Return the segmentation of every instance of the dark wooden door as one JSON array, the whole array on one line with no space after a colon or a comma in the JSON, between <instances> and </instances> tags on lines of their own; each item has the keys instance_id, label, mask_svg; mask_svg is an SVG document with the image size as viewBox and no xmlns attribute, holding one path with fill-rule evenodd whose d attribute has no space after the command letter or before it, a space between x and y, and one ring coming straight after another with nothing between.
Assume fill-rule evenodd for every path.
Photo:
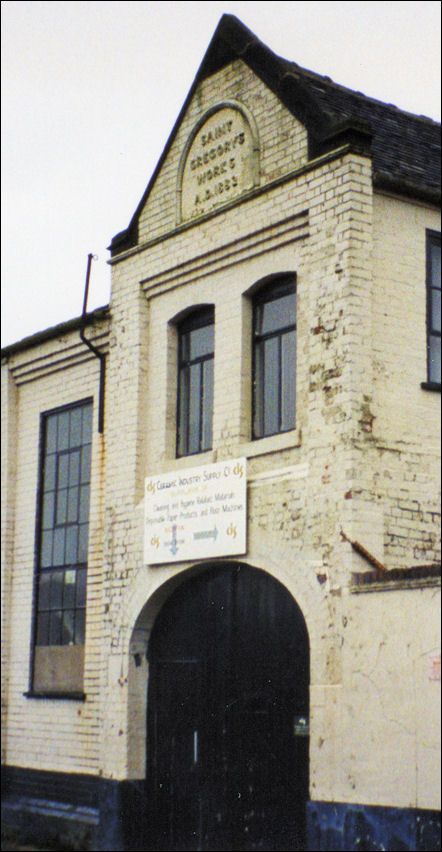
<instances>
[{"instance_id":1,"label":"dark wooden door","mask_svg":"<svg viewBox=\"0 0 442 852\"><path fill-rule=\"evenodd\" d=\"M305 849L305 807L308 794L308 712L309 652L307 631L301 611L287 590L271 576L245 565L223 564L186 581L170 598L156 620L149 646L149 670L147 752L148 848L164 850L292 850Z\"/></svg>"}]
</instances>

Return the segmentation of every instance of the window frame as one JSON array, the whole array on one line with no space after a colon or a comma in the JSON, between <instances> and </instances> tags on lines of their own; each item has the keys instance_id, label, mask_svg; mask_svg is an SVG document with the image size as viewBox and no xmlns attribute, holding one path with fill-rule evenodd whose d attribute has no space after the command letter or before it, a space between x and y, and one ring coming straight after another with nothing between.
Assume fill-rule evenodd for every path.
<instances>
[{"instance_id":1,"label":"window frame","mask_svg":"<svg viewBox=\"0 0 442 852\"><path fill-rule=\"evenodd\" d=\"M251 435L253 441L259 440L289 432L296 428L296 386L297 354L297 280L296 273L292 272L275 275L263 282L255 292L252 299L252 401L251 412L252 416ZM275 431L267 432L263 424L264 416L264 408L261 413L260 418L262 426L259 431L257 427L258 418L257 405L263 406L265 380L259 393L258 382L257 358L258 346L271 338L279 338L278 367L279 374L278 397L278 408L277 413L278 427ZM280 344L283 336L295 331L295 343L294 358L295 368L294 411L293 422L286 428L282 428L282 416L283 410L282 399L283 395L282 378L282 361ZM262 305L284 297L292 293L295 298L295 321L273 331L258 333L258 310Z\"/></svg>"},{"instance_id":2,"label":"window frame","mask_svg":"<svg viewBox=\"0 0 442 852\"><path fill-rule=\"evenodd\" d=\"M88 556L86 547L86 558L79 563L78 554L76 563L55 565L52 552L51 565L42 567L42 554L44 498L48 492L44 486L45 465L47 457L52 454L47 452L47 424L50 417L83 408L90 408L90 441L80 441L80 450L90 444L91 454L88 464L88 474L87 481L81 482L81 473L79 473L77 505L77 529L81 525L79 520L80 502L80 490L82 486L89 489L87 500L87 520L82 523L87 526L89 538L90 510L92 471L92 458L94 411L92 396L81 400L51 409L40 414L39 439L39 455L34 563L34 580L32 618L30 672L31 690L25 694L29 697L52 697L85 699L81 690L83 671L83 661L85 642ZM63 590L67 571L75 571L75 606L65 606L62 598L61 607L53 607L62 613L72 610L75 614L80 610L84 613L82 621L83 627L81 631L82 641L77 642L69 643L54 644L38 642L39 616L44 610L39 608L40 578L44 574L51 576L54 571L63 572ZM36 670L36 664L40 648L56 649L62 666L65 657L65 664L72 663L77 673L77 683L72 687L58 689L57 684L35 685L40 678ZM77 587L80 570L85 572L83 601L80 606L77 599ZM58 472L58 459L62 456L76 452L76 447L56 450L53 454L57 458L56 467ZM56 530L55 516L57 487L58 482L56 478L54 490L54 517L51 530ZM59 632L62 639L63 626ZM66 490L74 486L68 484Z\"/></svg>"},{"instance_id":3,"label":"window frame","mask_svg":"<svg viewBox=\"0 0 442 852\"><path fill-rule=\"evenodd\" d=\"M215 310L213 305L208 305L194 310L177 324L177 391L176 414L176 458L182 458L210 451L213 443L213 387L214 383L212 377L212 401L210 414L211 420L210 439L210 445L205 446L203 435L204 387L200 395L200 402L198 422L198 444L197 449L191 449L189 422L190 410L190 390L188 395L187 406L184 414L186 421L185 449L182 448L181 443L183 441L182 428L183 407L184 403L182 389L182 377L184 370L200 365L200 379L202 383L204 364L210 361L214 364L215 348L214 342L211 352L193 358L183 356L184 339L199 329L215 325Z\"/></svg>"},{"instance_id":4,"label":"window frame","mask_svg":"<svg viewBox=\"0 0 442 852\"><path fill-rule=\"evenodd\" d=\"M440 282L438 287L433 287L432 276L432 272L431 253L434 246L441 246L441 233L427 228L426 233L426 338L427 360L427 381L421 384L424 389L437 391L441 391L441 381L435 381L431 374L431 338L437 338L441 339L441 331L433 328L432 291L440 288Z\"/></svg>"}]
</instances>

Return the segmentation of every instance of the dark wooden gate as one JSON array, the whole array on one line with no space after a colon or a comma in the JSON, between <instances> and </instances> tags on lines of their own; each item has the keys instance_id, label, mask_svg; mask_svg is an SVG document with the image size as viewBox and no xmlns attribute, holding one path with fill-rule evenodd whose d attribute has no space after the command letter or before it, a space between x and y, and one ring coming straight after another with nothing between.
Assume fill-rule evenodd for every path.
<instances>
[{"instance_id":1,"label":"dark wooden gate","mask_svg":"<svg viewBox=\"0 0 442 852\"><path fill-rule=\"evenodd\" d=\"M149 646L149 673L147 751L148 849L166 850L305 850L305 807L308 794L308 716L309 650L307 631L301 611L287 590L268 574L241 564L222 564L186 581L170 598L156 619Z\"/></svg>"}]
</instances>

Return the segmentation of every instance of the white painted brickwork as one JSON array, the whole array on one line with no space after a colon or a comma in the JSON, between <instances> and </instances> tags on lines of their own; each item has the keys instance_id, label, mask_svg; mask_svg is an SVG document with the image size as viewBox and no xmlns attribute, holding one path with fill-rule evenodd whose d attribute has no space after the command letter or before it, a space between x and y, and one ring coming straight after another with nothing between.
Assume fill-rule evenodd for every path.
<instances>
[{"instance_id":1,"label":"white painted brickwork","mask_svg":"<svg viewBox=\"0 0 442 852\"><path fill-rule=\"evenodd\" d=\"M438 686L427 678L428 655L439 646L437 587L366 594L350 594L352 572L370 569L340 533L358 541L389 568L431 563L439 559L439 397L420 388L426 377L425 300L425 229L441 227L436 212L425 205L373 194L370 159L346 149L307 166L306 131L240 60L204 81L194 96L140 218L139 246L114 260L107 378L105 439L101 448L95 432L86 662L86 704L58 706L54 721L54 701L35 702L23 698L28 676L39 411L97 392L97 365L93 359L18 387L7 381L5 393L12 399L6 434L8 471L13 480L14 460L9 454L18 433L16 485L7 504L6 558L12 558L15 585L6 636L7 760L14 765L99 773L114 779L143 777L145 748L146 645L153 620L166 596L191 564L153 568L143 565L143 492L145 476L240 456L248 456L249 535L246 562L273 574L290 589L305 615L312 647L311 796L316 799L438 808L438 777L435 759ZM261 192L175 232L177 173L182 148L196 122L210 106L234 98L242 101L254 115L260 138ZM251 313L250 288L267 274L296 271L298 294L297 421L293 432L251 443ZM215 306L215 373L213 450L198 457L176 460L176 319L194 305ZM14 357L12 375L24 370L20 356ZM141 666L134 665L133 653L140 653Z\"/></svg>"}]
</instances>

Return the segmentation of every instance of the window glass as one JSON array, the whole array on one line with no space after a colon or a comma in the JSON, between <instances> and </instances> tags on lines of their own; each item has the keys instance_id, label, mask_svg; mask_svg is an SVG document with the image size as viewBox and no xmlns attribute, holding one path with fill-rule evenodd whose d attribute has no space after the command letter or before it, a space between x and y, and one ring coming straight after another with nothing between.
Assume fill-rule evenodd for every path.
<instances>
[{"instance_id":1,"label":"window glass","mask_svg":"<svg viewBox=\"0 0 442 852\"><path fill-rule=\"evenodd\" d=\"M38 578L36 602L37 609L35 641L37 646L82 644L84 640L86 585L86 571L88 540L92 425L92 404L86 403L47 416L43 421L44 434L42 443L43 451L42 468ZM43 665L38 674L39 686L44 669Z\"/></svg>"},{"instance_id":2,"label":"window glass","mask_svg":"<svg viewBox=\"0 0 442 852\"><path fill-rule=\"evenodd\" d=\"M212 445L213 389L214 329L214 313L212 308L194 313L178 327L179 341L177 442L177 455L182 456L198 453L210 449Z\"/></svg>"},{"instance_id":3,"label":"window glass","mask_svg":"<svg viewBox=\"0 0 442 852\"><path fill-rule=\"evenodd\" d=\"M433 232L427 232L427 331L428 341L427 345L428 355L428 381L440 385L441 381L441 253L440 234Z\"/></svg>"},{"instance_id":4,"label":"window glass","mask_svg":"<svg viewBox=\"0 0 442 852\"><path fill-rule=\"evenodd\" d=\"M294 276L285 276L258 292L254 301L253 378L253 438L259 438L293 429L295 425L296 391L296 296Z\"/></svg>"}]
</instances>

